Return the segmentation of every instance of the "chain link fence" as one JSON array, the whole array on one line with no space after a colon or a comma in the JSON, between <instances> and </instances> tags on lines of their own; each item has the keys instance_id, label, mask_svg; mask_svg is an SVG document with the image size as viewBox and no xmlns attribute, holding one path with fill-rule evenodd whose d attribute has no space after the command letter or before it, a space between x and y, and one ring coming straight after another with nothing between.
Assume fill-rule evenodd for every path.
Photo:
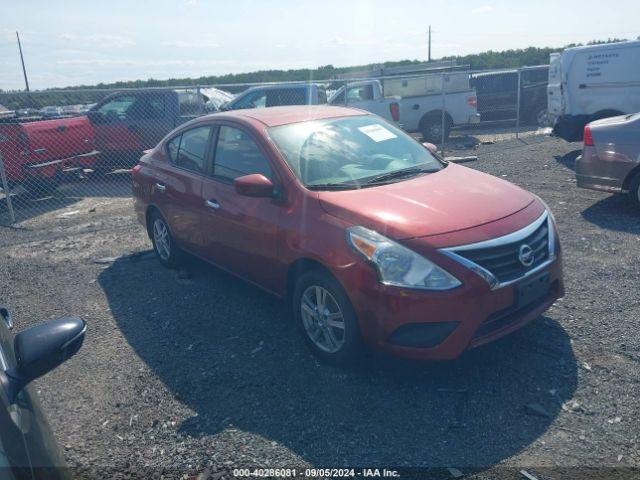
<instances>
[{"instance_id":1,"label":"chain link fence","mask_svg":"<svg viewBox=\"0 0 640 480\"><path fill-rule=\"evenodd\" d=\"M0 225L14 224L50 212L55 213L88 198L102 199L131 199L130 171L146 149L152 148L175 127L193 118L222 110L269 107L278 105L325 104L354 107L369 111L401 126L419 140L437 144L441 151L472 149L479 145L536 133L550 121L546 113L546 89L548 66L486 72L453 71L440 73L304 82L210 85L163 88L126 89L66 89L31 92L0 93L0 103L10 110L0 117Z\"/></svg>"}]
</instances>

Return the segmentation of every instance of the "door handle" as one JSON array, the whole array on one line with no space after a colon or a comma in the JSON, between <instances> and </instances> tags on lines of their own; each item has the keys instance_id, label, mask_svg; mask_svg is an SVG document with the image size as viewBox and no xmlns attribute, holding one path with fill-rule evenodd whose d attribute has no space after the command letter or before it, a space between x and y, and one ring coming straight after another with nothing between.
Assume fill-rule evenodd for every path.
<instances>
[{"instance_id":1,"label":"door handle","mask_svg":"<svg viewBox=\"0 0 640 480\"><path fill-rule=\"evenodd\" d=\"M165 184L157 183L155 185L156 190L158 190L160 192L164 192L166 188Z\"/></svg>"},{"instance_id":2,"label":"door handle","mask_svg":"<svg viewBox=\"0 0 640 480\"><path fill-rule=\"evenodd\" d=\"M206 206L210 208L217 209L218 209L220 208L220 204L215 199L211 199L206 201Z\"/></svg>"}]
</instances>

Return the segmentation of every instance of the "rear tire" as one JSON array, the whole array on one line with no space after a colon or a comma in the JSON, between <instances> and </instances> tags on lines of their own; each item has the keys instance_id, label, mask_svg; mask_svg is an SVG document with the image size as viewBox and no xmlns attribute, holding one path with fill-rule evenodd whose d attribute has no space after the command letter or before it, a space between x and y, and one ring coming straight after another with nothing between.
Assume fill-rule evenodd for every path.
<instances>
[{"instance_id":1,"label":"rear tire","mask_svg":"<svg viewBox=\"0 0 640 480\"><path fill-rule=\"evenodd\" d=\"M439 115L431 115L424 118L422 122L421 131L423 139L426 142L437 144L442 144L442 117ZM445 127L444 136L445 142L449 137L451 126L450 122L445 116Z\"/></svg>"},{"instance_id":2,"label":"rear tire","mask_svg":"<svg viewBox=\"0 0 640 480\"><path fill-rule=\"evenodd\" d=\"M631 201L636 208L640 210L640 172L637 172L630 182L628 192L628 196Z\"/></svg>"},{"instance_id":3,"label":"rear tire","mask_svg":"<svg viewBox=\"0 0 640 480\"><path fill-rule=\"evenodd\" d=\"M182 253L174 240L167 223L163 216L158 211L154 211L150 214L149 221L149 233L153 246L154 251L158 259L163 266L173 269L179 267L182 257Z\"/></svg>"},{"instance_id":4,"label":"rear tire","mask_svg":"<svg viewBox=\"0 0 640 480\"><path fill-rule=\"evenodd\" d=\"M292 299L293 316L301 331L307 344L314 354L322 360L333 365L346 366L354 363L361 355L363 350L361 336L356 315L346 293L339 283L329 273L316 269L304 273L297 279Z\"/></svg>"}]
</instances>

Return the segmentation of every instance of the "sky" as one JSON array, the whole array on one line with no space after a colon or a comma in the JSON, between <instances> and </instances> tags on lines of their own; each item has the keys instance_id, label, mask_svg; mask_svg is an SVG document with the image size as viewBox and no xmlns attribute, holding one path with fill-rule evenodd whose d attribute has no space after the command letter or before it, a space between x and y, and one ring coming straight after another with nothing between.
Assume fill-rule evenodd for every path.
<instances>
[{"instance_id":1,"label":"sky","mask_svg":"<svg viewBox=\"0 0 640 480\"><path fill-rule=\"evenodd\" d=\"M231 0L125 0L0 0L0 89L24 89L24 84L15 35L19 30L31 90L121 80L181 78L270 69L314 68L322 65L347 66L405 59L427 59L427 25L432 24L432 58L513 48L557 46L611 37L637 38L640 34L637 0L555 0L519 1L479 0L472 1L386 0Z\"/></svg>"}]
</instances>

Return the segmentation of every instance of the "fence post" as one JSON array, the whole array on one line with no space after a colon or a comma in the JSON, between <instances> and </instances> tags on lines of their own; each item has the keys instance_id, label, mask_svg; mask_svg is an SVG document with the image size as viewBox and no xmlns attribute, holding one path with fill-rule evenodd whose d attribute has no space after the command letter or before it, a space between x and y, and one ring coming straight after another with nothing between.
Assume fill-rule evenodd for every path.
<instances>
[{"instance_id":1,"label":"fence post","mask_svg":"<svg viewBox=\"0 0 640 480\"><path fill-rule=\"evenodd\" d=\"M441 151L444 152L445 146L445 131L446 127L445 123L446 119L445 112L446 105L445 88L445 75L443 72L441 80L441 98L442 102L441 109Z\"/></svg>"},{"instance_id":2,"label":"fence post","mask_svg":"<svg viewBox=\"0 0 640 480\"><path fill-rule=\"evenodd\" d=\"M348 105L347 96L348 84L348 80L345 80L344 85L344 106L346 106Z\"/></svg>"},{"instance_id":3,"label":"fence post","mask_svg":"<svg viewBox=\"0 0 640 480\"><path fill-rule=\"evenodd\" d=\"M8 208L10 217L10 222L11 224L15 223L15 216L13 208L10 189L9 188L3 161L2 153L0 151L0 179L7 203Z\"/></svg>"},{"instance_id":4,"label":"fence post","mask_svg":"<svg viewBox=\"0 0 640 480\"><path fill-rule=\"evenodd\" d=\"M520 121L521 95L521 68L519 68L518 71L518 86L517 95L516 118L516 139L520 138L519 137Z\"/></svg>"}]
</instances>

